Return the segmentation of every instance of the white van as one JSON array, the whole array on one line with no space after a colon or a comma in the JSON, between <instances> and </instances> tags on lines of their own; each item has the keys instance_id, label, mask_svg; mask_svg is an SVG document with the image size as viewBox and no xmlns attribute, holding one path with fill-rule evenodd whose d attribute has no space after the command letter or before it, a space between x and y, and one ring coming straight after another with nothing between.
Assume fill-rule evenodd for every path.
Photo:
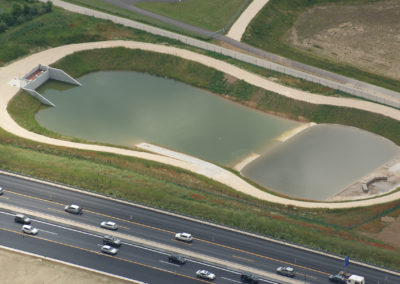
<instances>
[{"instance_id":1,"label":"white van","mask_svg":"<svg viewBox=\"0 0 400 284\"><path fill-rule=\"evenodd\" d=\"M347 284L365 284L365 280L364 277L356 275L351 275L347 280Z\"/></svg>"}]
</instances>

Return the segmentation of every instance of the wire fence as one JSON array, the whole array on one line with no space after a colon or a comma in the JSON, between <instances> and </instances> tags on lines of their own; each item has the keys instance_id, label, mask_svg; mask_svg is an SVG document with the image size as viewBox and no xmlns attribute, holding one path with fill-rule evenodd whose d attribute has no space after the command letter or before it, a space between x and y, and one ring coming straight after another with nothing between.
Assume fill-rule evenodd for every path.
<instances>
[{"instance_id":1,"label":"wire fence","mask_svg":"<svg viewBox=\"0 0 400 284\"><path fill-rule=\"evenodd\" d=\"M54 4L68 10L78 13L112 21L112 22L140 30L156 35L165 37L179 41L185 44L224 55L260 67L278 72L318 84L347 93L352 95L358 97L400 109L400 93L382 88L366 83L352 79L350 84L339 82L303 71L283 65L233 50L199 40L194 38L165 30L135 21L78 6L58 0L53 0ZM330 73L325 71L325 75Z\"/></svg>"}]
</instances>

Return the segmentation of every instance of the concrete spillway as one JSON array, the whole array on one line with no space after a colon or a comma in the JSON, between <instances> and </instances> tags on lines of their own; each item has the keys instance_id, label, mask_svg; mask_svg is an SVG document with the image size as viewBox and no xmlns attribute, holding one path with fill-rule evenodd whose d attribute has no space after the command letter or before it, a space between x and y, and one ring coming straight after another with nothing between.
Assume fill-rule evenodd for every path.
<instances>
[{"instance_id":1,"label":"concrete spillway","mask_svg":"<svg viewBox=\"0 0 400 284\"><path fill-rule=\"evenodd\" d=\"M59 69L41 65L40 64L28 73L21 79L21 88L26 91L42 103L51 106L56 106L40 94L35 90L40 86L50 79L51 79L75 85L82 86L79 82L62 70Z\"/></svg>"}]
</instances>

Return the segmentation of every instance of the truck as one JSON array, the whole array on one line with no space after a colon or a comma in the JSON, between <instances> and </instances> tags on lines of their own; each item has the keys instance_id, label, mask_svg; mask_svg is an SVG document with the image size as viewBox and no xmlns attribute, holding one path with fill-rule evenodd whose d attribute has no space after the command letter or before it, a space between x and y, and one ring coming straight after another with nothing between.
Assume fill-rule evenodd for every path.
<instances>
[{"instance_id":1,"label":"truck","mask_svg":"<svg viewBox=\"0 0 400 284\"><path fill-rule=\"evenodd\" d=\"M365 284L365 280L363 276L353 275L352 275L348 278L347 279L347 284Z\"/></svg>"},{"instance_id":2,"label":"truck","mask_svg":"<svg viewBox=\"0 0 400 284\"><path fill-rule=\"evenodd\" d=\"M343 284L364 284L366 283L364 277L362 276L352 274L348 272L340 271L338 274L332 275L329 276L329 280L336 283Z\"/></svg>"}]
</instances>

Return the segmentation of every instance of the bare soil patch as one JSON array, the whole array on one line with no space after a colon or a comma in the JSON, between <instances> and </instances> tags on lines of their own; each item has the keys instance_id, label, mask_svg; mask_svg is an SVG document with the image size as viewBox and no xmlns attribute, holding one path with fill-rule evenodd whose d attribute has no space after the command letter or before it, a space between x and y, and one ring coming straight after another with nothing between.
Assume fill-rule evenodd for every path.
<instances>
[{"instance_id":1,"label":"bare soil patch","mask_svg":"<svg viewBox=\"0 0 400 284\"><path fill-rule=\"evenodd\" d=\"M23 284L27 283L34 284L65 284L69 283L84 284L122 284L133 283L131 282L125 281L77 268L43 259L10 251L4 249L0 249L0 267L2 267L1 284Z\"/></svg>"},{"instance_id":2,"label":"bare soil patch","mask_svg":"<svg viewBox=\"0 0 400 284\"><path fill-rule=\"evenodd\" d=\"M400 74L400 1L380 1L375 3L360 5L340 5L334 4L317 6L310 9L299 16L294 25L285 36L285 41L295 47L330 60L348 64L369 72L399 80Z\"/></svg>"},{"instance_id":3,"label":"bare soil patch","mask_svg":"<svg viewBox=\"0 0 400 284\"><path fill-rule=\"evenodd\" d=\"M363 232L363 234L372 238L379 240L396 247L400 247L400 237L399 239L400 231L400 216L396 217L390 217L384 216L386 217L383 217L379 220L380 228L379 232Z\"/></svg>"}]
</instances>

